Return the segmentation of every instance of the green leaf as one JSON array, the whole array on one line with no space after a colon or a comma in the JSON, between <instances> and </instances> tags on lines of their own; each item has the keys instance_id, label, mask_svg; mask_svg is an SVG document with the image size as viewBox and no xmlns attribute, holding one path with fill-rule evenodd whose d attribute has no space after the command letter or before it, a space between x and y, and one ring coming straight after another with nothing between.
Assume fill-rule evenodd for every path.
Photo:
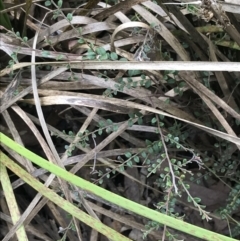
<instances>
[{"instance_id":1,"label":"green leaf","mask_svg":"<svg viewBox=\"0 0 240 241\"><path fill-rule=\"evenodd\" d=\"M155 116L153 119L152 117L151 123L153 124L157 122L157 120Z\"/></svg>"},{"instance_id":2,"label":"green leaf","mask_svg":"<svg viewBox=\"0 0 240 241\"><path fill-rule=\"evenodd\" d=\"M169 167L165 167L164 170L164 171L169 172L169 170L170 172Z\"/></svg>"},{"instance_id":3,"label":"green leaf","mask_svg":"<svg viewBox=\"0 0 240 241\"><path fill-rule=\"evenodd\" d=\"M78 30L78 31L81 36L82 32L82 27L79 27Z\"/></svg>"},{"instance_id":4,"label":"green leaf","mask_svg":"<svg viewBox=\"0 0 240 241\"><path fill-rule=\"evenodd\" d=\"M87 54L87 56L95 55L97 54L93 51L91 50L93 49L88 49Z\"/></svg>"},{"instance_id":5,"label":"green leaf","mask_svg":"<svg viewBox=\"0 0 240 241\"><path fill-rule=\"evenodd\" d=\"M151 80L147 80L145 83L145 87L147 88L151 87Z\"/></svg>"},{"instance_id":6,"label":"green leaf","mask_svg":"<svg viewBox=\"0 0 240 241\"><path fill-rule=\"evenodd\" d=\"M125 58L120 58L119 61L122 61L127 62L129 60Z\"/></svg>"},{"instance_id":7,"label":"green leaf","mask_svg":"<svg viewBox=\"0 0 240 241\"><path fill-rule=\"evenodd\" d=\"M171 163L175 164L176 163L176 159L171 159L171 161L170 159Z\"/></svg>"},{"instance_id":8,"label":"green leaf","mask_svg":"<svg viewBox=\"0 0 240 241\"><path fill-rule=\"evenodd\" d=\"M177 81L175 79L169 78L171 79L167 79L167 83L169 84L173 84Z\"/></svg>"},{"instance_id":9,"label":"green leaf","mask_svg":"<svg viewBox=\"0 0 240 241\"><path fill-rule=\"evenodd\" d=\"M134 160L137 164L140 160L138 156L135 156L134 159Z\"/></svg>"},{"instance_id":10,"label":"green leaf","mask_svg":"<svg viewBox=\"0 0 240 241\"><path fill-rule=\"evenodd\" d=\"M98 122L99 127L105 127L105 121L102 121L102 120Z\"/></svg>"},{"instance_id":11,"label":"green leaf","mask_svg":"<svg viewBox=\"0 0 240 241\"><path fill-rule=\"evenodd\" d=\"M48 1L45 1L45 6L47 7L52 5L50 4L52 4L50 0L46 0Z\"/></svg>"},{"instance_id":12,"label":"green leaf","mask_svg":"<svg viewBox=\"0 0 240 241\"><path fill-rule=\"evenodd\" d=\"M73 17L71 13L68 13L67 16L68 21L72 21Z\"/></svg>"},{"instance_id":13,"label":"green leaf","mask_svg":"<svg viewBox=\"0 0 240 241\"><path fill-rule=\"evenodd\" d=\"M85 56L84 55L83 60L95 60L96 59L96 55L90 55L89 56Z\"/></svg>"},{"instance_id":14,"label":"green leaf","mask_svg":"<svg viewBox=\"0 0 240 241\"><path fill-rule=\"evenodd\" d=\"M109 56L109 55L110 54L106 53L102 55L101 55L99 59L102 60L107 60Z\"/></svg>"},{"instance_id":15,"label":"green leaf","mask_svg":"<svg viewBox=\"0 0 240 241\"><path fill-rule=\"evenodd\" d=\"M60 9L62 6L63 1L61 0L59 0L57 4Z\"/></svg>"},{"instance_id":16,"label":"green leaf","mask_svg":"<svg viewBox=\"0 0 240 241\"><path fill-rule=\"evenodd\" d=\"M153 148L156 154L160 149L158 143L155 143L153 146Z\"/></svg>"},{"instance_id":17,"label":"green leaf","mask_svg":"<svg viewBox=\"0 0 240 241\"><path fill-rule=\"evenodd\" d=\"M107 119L106 122L107 120L107 125L112 125L113 123L111 119Z\"/></svg>"},{"instance_id":18,"label":"green leaf","mask_svg":"<svg viewBox=\"0 0 240 241\"><path fill-rule=\"evenodd\" d=\"M160 121L161 120L162 120L166 117L163 115L159 114Z\"/></svg>"},{"instance_id":19,"label":"green leaf","mask_svg":"<svg viewBox=\"0 0 240 241\"><path fill-rule=\"evenodd\" d=\"M128 70L128 75L131 76L135 76L141 74L141 70Z\"/></svg>"},{"instance_id":20,"label":"green leaf","mask_svg":"<svg viewBox=\"0 0 240 241\"><path fill-rule=\"evenodd\" d=\"M164 123L163 122L159 122L160 127L163 127L164 125Z\"/></svg>"},{"instance_id":21,"label":"green leaf","mask_svg":"<svg viewBox=\"0 0 240 241\"><path fill-rule=\"evenodd\" d=\"M82 38L80 38L80 40L79 38L77 42L80 44L84 44L85 42L86 41Z\"/></svg>"},{"instance_id":22,"label":"green leaf","mask_svg":"<svg viewBox=\"0 0 240 241\"><path fill-rule=\"evenodd\" d=\"M167 98L165 101L166 104L169 104L170 102L170 98Z\"/></svg>"},{"instance_id":23,"label":"green leaf","mask_svg":"<svg viewBox=\"0 0 240 241\"><path fill-rule=\"evenodd\" d=\"M149 147L148 149L148 153L152 154L153 152L154 154L154 151L152 147Z\"/></svg>"},{"instance_id":24,"label":"green leaf","mask_svg":"<svg viewBox=\"0 0 240 241\"><path fill-rule=\"evenodd\" d=\"M177 87L175 87L174 90L174 92L178 94L180 91L181 90Z\"/></svg>"},{"instance_id":25,"label":"green leaf","mask_svg":"<svg viewBox=\"0 0 240 241\"><path fill-rule=\"evenodd\" d=\"M100 47L96 49L96 53L99 55L101 55L101 56L106 54L106 50L102 47Z\"/></svg>"},{"instance_id":26,"label":"green leaf","mask_svg":"<svg viewBox=\"0 0 240 241\"><path fill-rule=\"evenodd\" d=\"M118 130L118 125L114 125L113 128L113 132L119 131Z\"/></svg>"},{"instance_id":27,"label":"green leaf","mask_svg":"<svg viewBox=\"0 0 240 241\"><path fill-rule=\"evenodd\" d=\"M129 112L128 114L130 118L134 118L135 117L135 113L133 112Z\"/></svg>"},{"instance_id":28,"label":"green leaf","mask_svg":"<svg viewBox=\"0 0 240 241\"><path fill-rule=\"evenodd\" d=\"M128 77L130 78L127 78L127 81L130 85L133 81L132 78Z\"/></svg>"},{"instance_id":29,"label":"green leaf","mask_svg":"<svg viewBox=\"0 0 240 241\"><path fill-rule=\"evenodd\" d=\"M128 124L129 127L132 127L133 126L133 122L132 119L129 119Z\"/></svg>"},{"instance_id":30,"label":"green leaf","mask_svg":"<svg viewBox=\"0 0 240 241\"><path fill-rule=\"evenodd\" d=\"M148 160L147 158L146 163L148 166L151 162L151 160L149 159Z\"/></svg>"},{"instance_id":31,"label":"green leaf","mask_svg":"<svg viewBox=\"0 0 240 241\"><path fill-rule=\"evenodd\" d=\"M137 81L136 81L132 83L132 87L135 88L137 87L138 83Z\"/></svg>"},{"instance_id":32,"label":"green leaf","mask_svg":"<svg viewBox=\"0 0 240 241\"><path fill-rule=\"evenodd\" d=\"M24 36L26 37L23 37L23 42L25 42L25 44L28 40L28 37Z\"/></svg>"},{"instance_id":33,"label":"green leaf","mask_svg":"<svg viewBox=\"0 0 240 241\"><path fill-rule=\"evenodd\" d=\"M174 137L174 141L178 142L179 141L179 137Z\"/></svg>"},{"instance_id":34,"label":"green leaf","mask_svg":"<svg viewBox=\"0 0 240 241\"><path fill-rule=\"evenodd\" d=\"M238 127L240 125L240 121L237 119L235 119L235 122Z\"/></svg>"},{"instance_id":35,"label":"green leaf","mask_svg":"<svg viewBox=\"0 0 240 241\"><path fill-rule=\"evenodd\" d=\"M59 54L56 58L56 60L60 60L63 59L64 55L63 54Z\"/></svg>"},{"instance_id":36,"label":"green leaf","mask_svg":"<svg viewBox=\"0 0 240 241\"><path fill-rule=\"evenodd\" d=\"M55 11L54 11L52 19L57 19L59 15L60 14L58 10L57 10Z\"/></svg>"},{"instance_id":37,"label":"green leaf","mask_svg":"<svg viewBox=\"0 0 240 241\"><path fill-rule=\"evenodd\" d=\"M186 86L186 83L184 82L180 82L182 83L178 83L180 84L177 86L181 88Z\"/></svg>"},{"instance_id":38,"label":"green leaf","mask_svg":"<svg viewBox=\"0 0 240 241\"><path fill-rule=\"evenodd\" d=\"M48 57L50 54L50 52L46 50L43 50L41 53L42 56L44 57Z\"/></svg>"},{"instance_id":39,"label":"green leaf","mask_svg":"<svg viewBox=\"0 0 240 241\"><path fill-rule=\"evenodd\" d=\"M161 149L163 145L161 140L160 142L159 140L158 145Z\"/></svg>"},{"instance_id":40,"label":"green leaf","mask_svg":"<svg viewBox=\"0 0 240 241\"><path fill-rule=\"evenodd\" d=\"M103 175L102 171L100 170L98 173L98 175L99 177Z\"/></svg>"},{"instance_id":41,"label":"green leaf","mask_svg":"<svg viewBox=\"0 0 240 241\"><path fill-rule=\"evenodd\" d=\"M138 118L138 121L137 121L139 125L142 125L143 121L143 119L142 118Z\"/></svg>"},{"instance_id":42,"label":"green leaf","mask_svg":"<svg viewBox=\"0 0 240 241\"><path fill-rule=\"evenodd\" d=\"M12 59L15 61L17 61L17 53L15 52L14 51L11 55Z\"/></svg>"},{"instance_id":43,"label":"green leaf","mask_svg":"<svg viewBox=\"0 0 240 241\"><path fill-rule=\"evenodd\" d=\"M69 131L68 134L70 136L74 136L74 133L71 131Z\"/></svg>"},{"instance_id":44,"label":"green leaf","mask_svg":"<svg viewBox=\"0 0 240 241\"><path fill-rule=\"evenodd\" d=\"M125 155L128 159L129 158L133 155L129 152L126 152Z\"/></svg>"},{"instance_id":45,"label":"green leaf","mask_svg":"<svg viewBox=\"0 0 240 241\"><path fill-rule=\"evenodd\" d=\"M112 61L113 59L113 61L118 59L118 55L114 52L111 52L110 57Z\"/></svg>"},{"instance_id":46,"label":"green leaf","mask_svg":"<svg viewBox=\"0 0 240 241\"><path fill-rule=\"evenodd\" d=\"M162 161L161 159L157 159L156 161L159 165Z\"/></svg>"},{"instance_id":47,"label":"green leaf","mask_svg":"<svg viewBox=\"0 0 240 241\"><path fill-rule=\"evenodd\" d=\"M132 161L130 160L128 161L126 162L128 163L126 163L128 167L132 167L133 165Z\"/></svg>"},{"instance_id":48,"label":"green leaf","mask_svg":"<svg viewBox=\"0 0 240 241\"><path fill-rule=\"evenodd\" d=\"M152 145L152 142L150 140L146 139L145 142L147 146Z\"/></svg>"},{"instance_id":49,"label":"green leaf","mask_svg":"<svg viewBox=\"0 0 240 241\"><path fill-rule=\"evenodd\" d=\"M107 133L111 133L112 131L112 127L107 127L106 130Z\"/></svg>"},{"instance_id":50,"label":"green leaf","mask_svg":"<svg viewBox=\"0 0 240 241\"><path fill-rule=\"evenodd\" d=\"M216 148L220 147L219 146L219 143L215 143L214 146Z\"/></svg>"},{"instance_id":51,"label":"green leaf","mask_svg":"<svg viewBox=\"0 0 240 241\"><path fill-rule=\"evenodd\" d=\"M136 116L138 117L142 117L143 115L140 111L136 110L135 113Z\"/></svg>"}]
</instances>

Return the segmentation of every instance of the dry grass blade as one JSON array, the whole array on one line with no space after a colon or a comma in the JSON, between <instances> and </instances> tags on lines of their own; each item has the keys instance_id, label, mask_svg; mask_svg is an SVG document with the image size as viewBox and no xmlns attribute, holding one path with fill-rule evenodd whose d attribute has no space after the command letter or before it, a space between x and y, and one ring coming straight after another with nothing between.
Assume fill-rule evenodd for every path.
<instances>
[{"instance_id":1,"label":"dry grass blade","mask_svg":"<svg viewBox=\"0 0 240 241\"><path fill-rule=\"evenodd\" d=\"M236 195L239 191L239 145L240 106L239 83L240 58L238 51L240 44L240 28L237 1L228 0L224 2L211 0L195 1L186 0L162 1L128 0L121 2L92 0L88 1L34 1L18 4L3 0L5 8L0 12L10 19L14 30L5 29L1 25L0 42L0 51L5 55L0 57L0 76L1 98L0 111L5 121L0 126L0 131L35 153L35 159L41 156L50 162L42 161L46 169L51 166L51 172L37 167L15 151L1 143L5 159L5 152L15 160L8 165L18 169L15 163L19 163L28 173L19 168L18 173L26 174L29 180L9 176L11 183L11 193L15 195L22 215L12 222L7 207L9 201L5 189L0 191L1 199L0 240L17 240L16 234L24 224L28 240L104 241L115 240L114 234L127 240L141 240L176 239L197 240L165 225L161 227L158 222L139 216L138 209L135 213L110 200L116 194L134 202L132 206L142 205L140 211L149 207L158 211L157 216L161 213L167 214L165 221L172 216L176 220L183 219L183 229L186 222L202 228L202 232L197 233L198 238L211 230L211 236L204 239L232 240L240 238L238 213L240 206ZM99 184L110 199L97 195L77 183L71 181L78 177L97 190ZM38 192L32 194L29 179ZM101 234L112 231L112 235L107 239ZM93 224L90 228L84 222L83 217ZM6 169L0 169L6 179ZM53 196L57 198L57 205L54 204ZM61 205L70 208L62 210ZM23 18L25 10L29 14Z\"/></svg>"},{"instance_id":2,"label":"dry grass blade","mask_svg":"<svg viewBox=\"0 0 240 241\"><path fill-rule=\"evenodd\" d=\"M121 31L127 28L134 27L140 27L145 28L149 30L151 29L150 26L146 25L145 23L137 22L128 22L118 26L114 31L111 37L111 51L114 52L115 52L115 45L114 47L115 36Z\"/></svg>"},{"instance_id":3,"label":"dry grass blade","mask_svg":"<svg viewBox=\"0 0 240 241\"><path fill-rule=\"evenodd\" d=\"M221 89L224 95L224 99L226 100L227 99L228 104L229 102L230 107L236 110L238 109L237 105L235 101L232 96L230 91L225 77L223 73L221 72L215 72L215 74ZM217 61L217 56L216 58L215 52L213 48L214 48L212 43L210 41L209 46L210 52L210 56L212 60L213 61Z\"/></svg>"},{"instance_id":4,"label":"dry grass blade","mask_svg":"<svg viewBox=\"0 0 240 241\"><path fill-rule=\"evenodd\" d=\"M119 100L117 99L115 100L111 98L107 99L103 97L97 96L92 97L87 95L82 94L82 99L81 97L65 96L56 96L42 97L41 100L41 104L44 105L64 104L77 105L85 105L90 106L92 107L98 105L100 109L101 108L105 109L105 103L109 103L113 104L117 106L114 110L118 113L118 108L125 107L134 109L138 109L155 113L162 115L167 116L181 120L185 122L193 125L208 132L239 145L240 145L240 139L215 130L190 121L185 120L175 116L173 116L162 111L146 106L134 103L129 101ZM24 102L31 104L35 104L33 100L25 100ZM123 128L127 128L127 125L126 127ZM92 99L92 104L91 102Z\"/></svg>"},{"instance_id":5,"label":"dry grass blade","mask_svg":"<svg viewBox=\"0 0 240 241\"><path fill-rule=\"evenodd\" d=\"M9 130L10 130L14 140L20 144L23 145L23 143L21 137L16 129L15 125L11 118L11 117L8 112L9 111L5 111L2 113L6 123L7 123ZM33 172L34 170L32 163L25 159L21 157L18 158L19 163L25 167L28 171L29 172ZM16 106L15 108L17 108Z\"/></svg>"},{"instance_id":6,"label":"dry grass blade","mask_svg":"<svg viewBox=\"0 0 240 241\"><path fill-rule=\"evenodd\" d=\"M13 98L7 102L3 102L0 108L0 113L5 110L10 106L12 105L20 99L32 91L32 86L28 86L30 87L25 88L21 93L16 96L13 96ZM49 74L45 76L40 80L38 84L41 84L46 82L63 72L67 70L67 68L59 68L54 71L50 72Z\"/></svg>"},{"instance_id":7,"label":"dry grass blade","mask_svg":"<svg viewBox=\"0 0 240 241\"><path fill-rule=\"evenodd\" d=\"M150 24L154 23L154 28L167 42L176 52L180 57L181 60L185 61L189 61L190 59L187 52L185 50L180 43L177 38L174 37L171 32L167 29L163 23L156 18L151 13L140 6L134 6L133 9L137 12Z\"/></svg>"},{"instance_id":8,"label":"dry grass blade","mask_svg":"<svg viewBox=\"0 0 240 241\"><path fill-rule=\"evenodd\" d=\"M180 76L190 85L192 85L199 91L210 99L216 104L217 104L227 112L235 118L240 120L240 115L233 109L224 101L220 98L214 94L203 85L196 80L194 74L193 74L189 72L180 72Z\"/></svg>"},{"instance_id":9,"label":"dry grass blade","mask_svg":"<svg viewBox=\"0 0 240 241\"><path fill-rule=\"evenodd\" d=\"M147 0L128 0L123 3L121 2L112 7L105 10L95 16L96 19L102 21L103 19L108 17L117 12L127 10L131 8L133 6L146 1Z\"/></svg>"},{"instance_id":10,"label":"dry grass blade","mask_svg":"<svg viewBox=\"0 0 240 241\"><path fill-rule=\"evenodd\" d=\"M0 178L3 190L5 194L6 199L11 216L14 225L17 222L21 215L20 214L17 203L15 197L7 171L6 167L4 165L0 165ZM22 225L17 231L11 234L12 235L16 234L17 238L20 240L24 241L28 241L28 238L26 234L25 227Z\"/></svg>"},{"instance_id":11,"label":"dry grass blade","mask_svg":"<svg viewBox=\"0 0 240 241\"><path fill-rule=\"evenodd\" d=\"M26 231L32 235L36 235L37 237L46 241L53 241L53 239L50 239L47 235L40 233L37 229L30 225L25 225L25 227ZM11 217L7 215L4 213L0 212L1 219L9 223L9 224L13 224L12 223ZM13 240L15 239L13 238L12 238Z\"/></svg>"},{"instance_id":12,"label":"dry grass blade","mask_svg":"<svg viewBox=\"0 0 240 241\"><path fill-rule=\"evenodd\" d=\"M234 4L226 2L221 2L221 4L223 8L226 12L229 12L239 14L240 10L240 8L239 3L238 5L236 1L236 4Z\"/></svg>"},{"instance_id":13,"label":"dry grass blade","mask_svg":"<svg viewBox=\"0 0 240 241\"><path fill-rule=\"evenodd\" d=\"M57 62L39 62L34 65L48 65L65 66L71 64L71 68L83 70L88 69L95 69L102 70L106 69L126 70L130 69L141 70L172 70L181 71L185 70L198 71L222 71L223 68L226 71L235 72L239 71L240 64L235 62L230 63L228 62L185 62L171 61L141 62L134 61L128 62L118 62L100 61L102 62L94 61L74 61L68 62L61 61ZM20 63L12 66L12 68L7 68L0 71L0 76L4 76L10 73L15 70L33 65L29 63Z\"/></svg>"},{"instance_id":14,"label":"dry grass blade","mask_svg":"<svg viewBox=\"0 0 240 241\"><path fill-rule=\"evenodd\" d=\"M29 174L19 167L12 161L8 159L8 157L1 152L1 157L3 161L4 159L6 164L19 175L26 181L34 186L34 188L38 190L41 194L47 196L48 198L59 206L71 213L72 215L76 217L80 220L84 220L85 223L94 227L99 231L108 236L113 235L116 237L116 240L122 240L129 241L131 240L119 234L115 231L106 226L102 228L103 224L87 215L72 204L65 200L36 180ZM4 241L7 239L3 239ZM28 239L24 239L22 240L26 240Z\"/></svg>"}]
</instances>

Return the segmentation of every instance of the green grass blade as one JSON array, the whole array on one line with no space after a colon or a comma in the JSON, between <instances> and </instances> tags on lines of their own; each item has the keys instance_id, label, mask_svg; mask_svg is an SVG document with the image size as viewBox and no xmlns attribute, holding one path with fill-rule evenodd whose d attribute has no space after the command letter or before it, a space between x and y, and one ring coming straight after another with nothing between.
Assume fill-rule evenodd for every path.
<instances>
[{"instance_id":1,"label":"green grass blade","mask_svg":"<svg viewBox=\"0 0 240 241\"><path fill-rule=\"evenodd\" d=\"M4 26L6 29L11 30L12 28L12 27L9 17L7 13L2 13L0 12L0 25ZM0 11L6 9L5 8L2 0L0 0Z\"/></svg>"},{"instance_id":2,"label":"green grass blade","mask_svg":"<svg viewBox=\"0 0 240 241\"><path fill-rule=\"evenodd\" d=\"M237 241L237 240L212 232L196 226L190 224L178 219L165 215L134 202L110 192L81 178L74 175L51 163L31 152L22 146L13 141L2 133L0 133L0 138L1 142L18 153L30 160L34 163L41 167L75 185L108 201L128 210L145 217L149 219L186 233L205 240L213 241Z\"/></svg>"},{"instance_id":3,"label":"green grass blade","mask_svg":"<svg viewBox=\"0 0 240 241\"><path fill-rule=\"evenodd\" d=\"M8 168L23 180L40 193L47 198L64 210L81 221L90 226L110 239L114 236L114 240L119 241L132 241L126 237L125 237L116 231L103 224L89 215L79 209L71 203L67 201L45 186L35 178L33 177L9 158L4 153L0 152L0 163L1 163ZM27 240L25 239L20 239L23 240Z\"/></svg>"},{"instance_id":4,"label":"green grass blade","mask_svg":"<svg viewBox=\"0 0 240 241\"><path fill-rule=\"evenodd\" d=\"M6 199L9 210L13 224L16 224L20 217L21 215L18 206L12 187L8 173L6 168L4 165L0 165L0 180L2 188L5 194L5 199ZM16 237L21 241L29 241L26 232L25 228L22 224L16 232ZM0 151L0 159L2 158L1 153Z\"/></svg>"}]
</instances>

